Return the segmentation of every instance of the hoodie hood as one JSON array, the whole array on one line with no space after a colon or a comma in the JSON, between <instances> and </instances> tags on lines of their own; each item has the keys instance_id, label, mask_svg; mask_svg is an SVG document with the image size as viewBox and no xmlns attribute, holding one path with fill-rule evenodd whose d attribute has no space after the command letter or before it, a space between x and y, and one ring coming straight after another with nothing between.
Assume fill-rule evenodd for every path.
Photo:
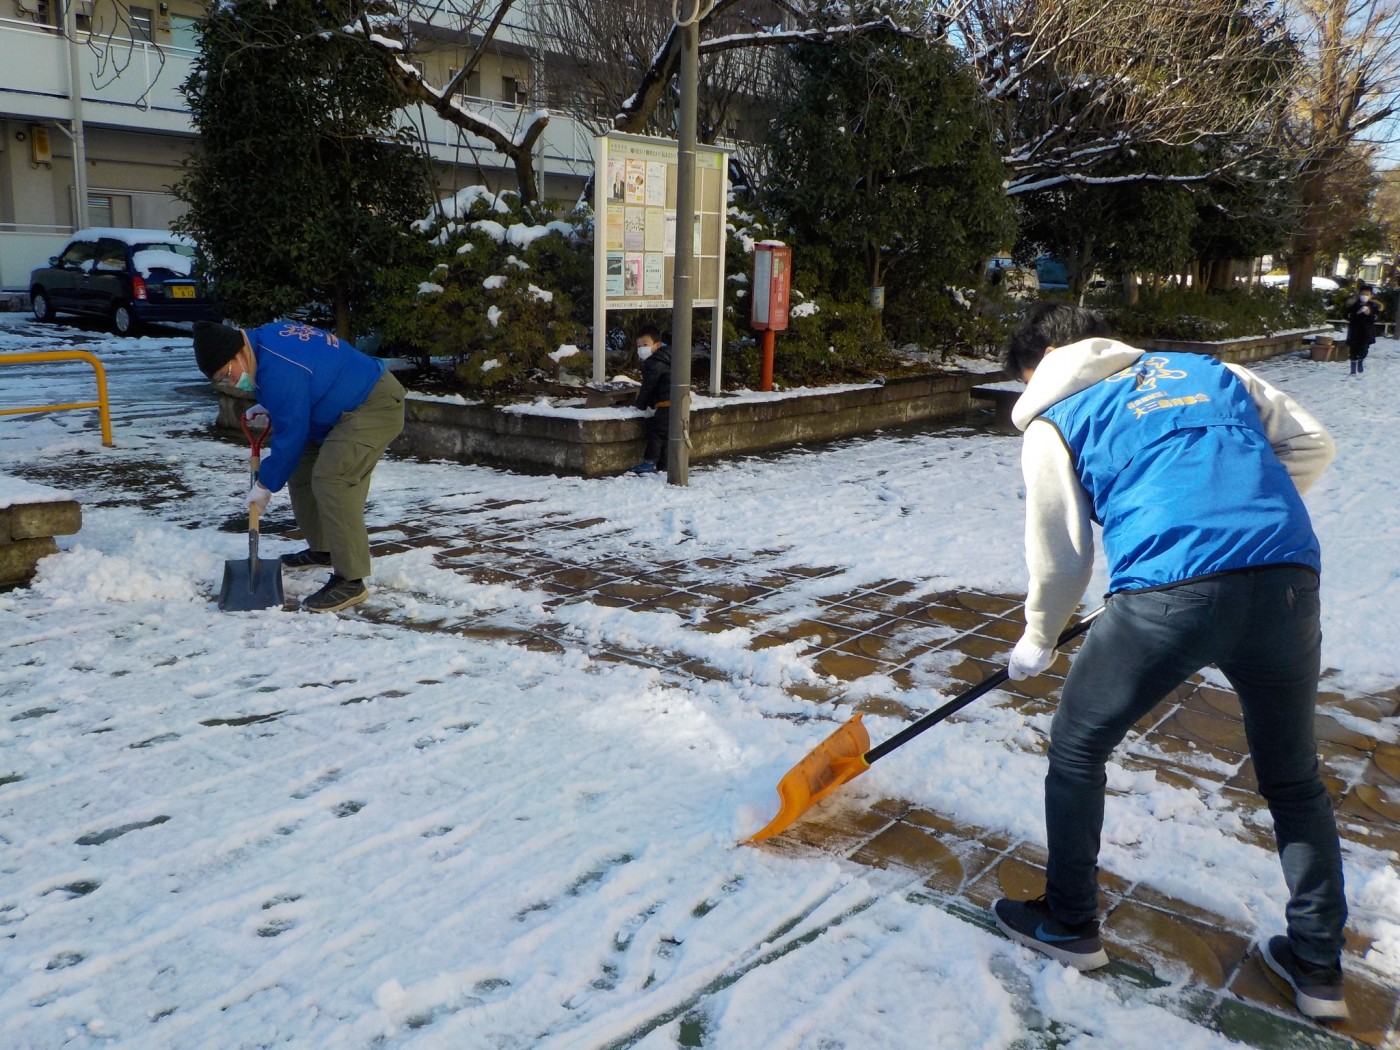
<instances>
[{"instance_id":1,"label":"hoodie hood","mask_svg":"<svg viewBox=\"0 0 1400 1050\"><path fill-rule=\"evenodd\" d=\"M1130 366L1144 355L1144 351L1109 338L1091 338L1056 348L1045 355L1013 409L1012 420L1018 429L1024 431L1030 423L1055 404Z\"/></svg>"}]
</instances>

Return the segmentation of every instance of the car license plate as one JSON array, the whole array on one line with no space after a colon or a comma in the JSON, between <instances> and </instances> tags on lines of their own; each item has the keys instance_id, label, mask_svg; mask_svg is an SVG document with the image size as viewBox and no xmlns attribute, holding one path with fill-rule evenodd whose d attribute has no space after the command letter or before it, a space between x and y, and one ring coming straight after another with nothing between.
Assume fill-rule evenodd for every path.
<instances>
[{"instance_id":1,"label":"car license plate","mask_svg":"<svg viewBox=\"0 0 1400 1050\"><path fill-rule=\"evenodd\" d=\"M196 298L194 285L168 285L167 287L172 298L191 299Z\"/></svg>"}]
</instances>

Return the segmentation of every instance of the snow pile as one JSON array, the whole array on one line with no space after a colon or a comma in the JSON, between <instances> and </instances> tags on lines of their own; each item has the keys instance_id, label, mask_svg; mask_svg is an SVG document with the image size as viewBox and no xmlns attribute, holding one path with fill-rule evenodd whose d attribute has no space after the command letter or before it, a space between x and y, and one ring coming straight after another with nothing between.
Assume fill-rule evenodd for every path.
<instances>
[{"instance_id":1,"label":"snow pile","mask_svg":"<svg viewBox=\"0 0 1400 1050\"><path fill-rule=\"evenodd\" d=\"M509 214L510 208L501 198L483 186L475 185L466 187L451 197L440 200L432 212L424 218L413 223L411 227L415 232L427 233L436 225L465 219L478 203L499 214Z\"/></svg>"},{"instance_id":2,"label":"snow pile","mask_svg":"<svg viewBox=\"0 0 1400 1050\"><path fill-rule=\"evenodd\" d=\"M153 271L159 269L184 277L189 277L193 273L194 258L190 255L154 246L150 246L134 252L132 257L134 266L143 278L150 279Z\"/></svg>"},{"instance_id":3,"label":"snow pile","mask_svg":"<svg viewBox=\"0 0 1400 1050\"><path fill-rule=\"evenodd\" d=\"M74 499L73 493L29 482L21 478L0 474L0 510L20 504L33 504L70 501Z\"/></svg>"}]
</instances>

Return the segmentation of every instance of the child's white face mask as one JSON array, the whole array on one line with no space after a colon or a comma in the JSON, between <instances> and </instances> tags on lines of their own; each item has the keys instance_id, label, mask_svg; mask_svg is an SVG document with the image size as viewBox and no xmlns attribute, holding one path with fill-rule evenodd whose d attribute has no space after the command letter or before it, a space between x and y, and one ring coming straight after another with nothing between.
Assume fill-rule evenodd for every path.
<instances>
[{"instance_id":1,"label":"child's white face mask","mask_svg":"<svg viewBox=\"0 0 1400 1050\"><path fill-rule=\"evenodd\" d=\"M645 361L650 357L654 350L653 346L648 345L637 347L637 354L640 360Z\"/></svg>"}]
</instances>

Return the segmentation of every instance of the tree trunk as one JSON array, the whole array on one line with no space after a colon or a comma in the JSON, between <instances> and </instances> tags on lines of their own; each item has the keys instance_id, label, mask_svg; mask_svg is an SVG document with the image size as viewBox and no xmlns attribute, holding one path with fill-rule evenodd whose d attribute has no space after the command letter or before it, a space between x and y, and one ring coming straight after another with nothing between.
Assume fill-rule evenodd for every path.
<instances>
[{"instance_id":1,"label":"tree trunk","mask_svg":"<svg viewBox=\"0 0 1400 1050\"><path fill-rule=\"evenodd\" d=\"M351 315L348 294L344 288L337 288L333 307L336 335L341 339L348 342L350 338L350 323Z\"/></svg>"},{"instance_id":2,"label":"tree trunk","mask_svg":"<svg viewBox=\"0 0 1400 1050\"><path fill-rule=\"evenodd\" d=\"M1305 170L1301 195L1301 212L1298 226L1292 238L1288 255L1289 286L1288 297L1295 299L1312 293L1312 279L1316 272L1317 257L1322 237L1322 227L1325 220L1325 205L1326 177L1319 161Z\"/></svg>"},{"instance_id":3,"label":"tree trunk","mask_svg":"<svg viewBox=\"0 0 1400 1050\"><path fill-rule=\"evenodd\" d=\"M1123 275L1123 292L1125 305L1136 306L1139 301L1139 286L1136 273L1129 272Z\"/></svg>"},{"instance_id":4,"label":"tree trunk","mask_svg":"<svg viewBox=\"0 0 1400 1050\"><path fill-rule=\"evenodd\" d=\"M873 306L874 289L881 286L884 271L882 265L881 249L879 245L873 242L867 242L866 251L867 285L870 290L869 294ZM877 340L883 340L883 308L876 308L874 312L875 316L875 336Z\"/></svg>"},{"instance_id":5,"label":"tree trunk","mask_svg":"<svg viewBox=\"0 0 1400 1050\"><path fill-rule=\"evenodd\" d=\"M1081 305L1089 276L1088 269L1092 259L1093 239L1087 237L1067 260L1067 282L1072 300Z\"/></svg>"},{"instance_id":6,"label":"tree trunk","mask_svg":"<svg viewBox=\"0 0 1400 1050\"><path fill-rule=\"evenodd\" d=\"M399 51L376 44L377 53L385 64L385 68L407 97L426 106L455 127L488 141L496 150L510 159L516 175L517 185L522 201L533 202L538 199L533 150L549 121L549 114L541 109L532 115L523 133L512 136L494 122L481 119L467 109L455 105L452 96L445 94L440 95L429 88L419 73L401 63Z\"/></svg>"},{"instance_id":7,"label":"tree trunk","mask_svg":"<svg viewBox=\"0 0 1400 1050\"><path fill-rule=\"evenodd\" d=\"M1228 291L1233 286L1234 270L1234 259L1215 259L1210 262L1210 269L1208 283L1209 290Z\"/></svg>"},{"instance_id":8,"label":"tree trunk","mask_svg":"<svg viewBox=\"0 0 1400 1050\"><path fill-rule=\"evenodd\" d=\"M1314 237L1312 248L1306 249L1301 247L1300 242L1307 243L1301 234L1294 239L1294 250L1290 252L1288 263L1289 280L1288 291L1288 298L1299 298L1311 292L1316 266L1316 242Z\"/></svg>"}]
</instances>

